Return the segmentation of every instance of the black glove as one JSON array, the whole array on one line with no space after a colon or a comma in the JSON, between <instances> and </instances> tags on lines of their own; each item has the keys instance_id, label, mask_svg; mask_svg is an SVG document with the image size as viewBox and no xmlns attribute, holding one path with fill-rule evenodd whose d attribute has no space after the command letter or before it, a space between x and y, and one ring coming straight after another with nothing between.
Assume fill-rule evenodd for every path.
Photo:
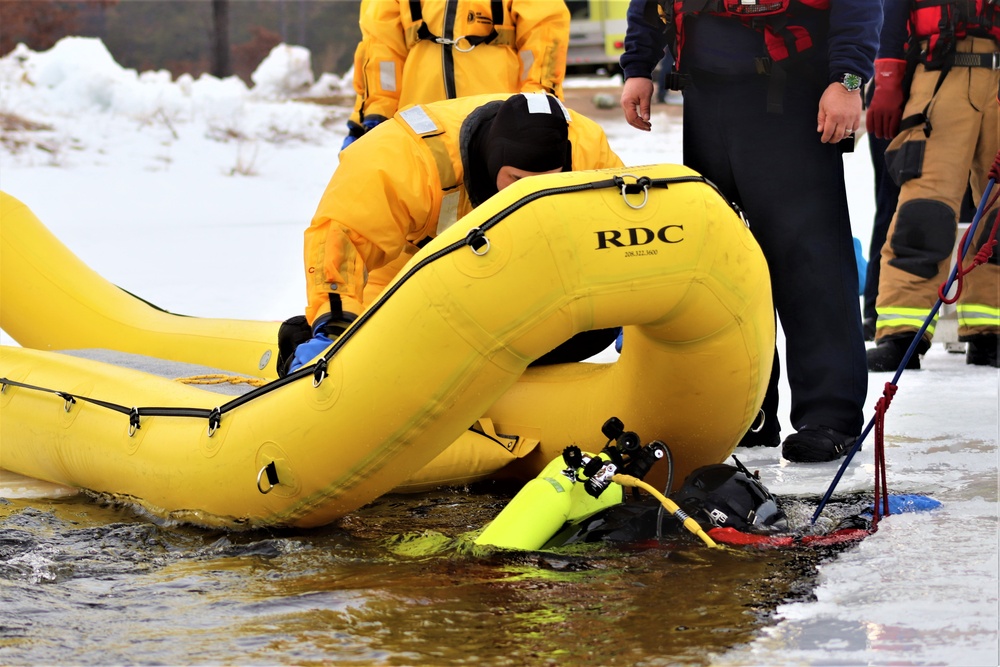
<instances>
[{"instance_id":1,"label":"black glove","mask_svg":"<svg viewBox=\"0 0 1000 667\"><path fill-rule=\"evenodd\" d=\"M317 318L312 327L312 338L299 344L289 364L288 372L293 373L314 359L327 348L359 317L353 313L345 313L341 307L339 295L330 293L330 312Z\"/></svg>"},{"instance_id":2,"label":"black glove","mask_svg":"<svg viewBox=\"0 0 1000 667\"><path fill-rule=\"evenodd\" d=\"M289 372L289 368L295 353L296 348L301 344L310 340L312 336L312 330L304 315L296 315L286 320L280 325L278 333L278 350L276 362L276 369L279 377L285 377Z\"/></svg>"},{"instance_id":3,"label":"black glove","mask_svg":"<svg viewBox=\"0 0 1000 667\"><path fill-rule=\"evenodd\" d=\"M279 377L284 377L301 367L328 347L358 317L352 313L343 312L340 296L332 291L329 295L330 312L319 317L311 328L304 316L300 315L288 319L280 326L278 334L278 352L276 364Z\"/></svg>"}]
</instances>

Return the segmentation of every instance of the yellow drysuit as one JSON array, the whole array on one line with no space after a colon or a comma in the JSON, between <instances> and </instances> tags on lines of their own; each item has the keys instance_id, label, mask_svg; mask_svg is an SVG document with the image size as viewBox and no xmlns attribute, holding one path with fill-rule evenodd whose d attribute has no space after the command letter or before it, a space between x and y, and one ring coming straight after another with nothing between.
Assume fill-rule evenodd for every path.
<instances>
[{"instance_id":1,"label":"yellow drysuit","mask_svg":"<svg viewBox=\"0 0 1000 667\"><path fill-rule=\"evenodd\" d=\"M562 99L569 37L570 14L563 0L424 0L415 3L408 0L366 0L362 3L360 19L362 39L355 52L354 87L358 97L350 120L357 128L364 120L377 121L393 117L398 110L410 105L488 93L549 92ZM419 17L413 17L413 7L419 8Z\"/></svg>"},{"instance_id":2,"label":"yellow drysuit","mask_svg":"<svg viewBox=\"0 0 1000 667\"><path fill-rule=\"evenodd\" d=\"M345 150L305 234L304 255L308 303L305 315L310 323L329 310L329 293L339 294L344 312L359 314L363 309L368 272L392 264L378 282L383 286L417 250L416 244L434 237L474 208L469 199L462 140L472 133L465 124L492 117L508 93L469 97L410 107L374 129L349 150ZM621 167L623 161L612 151L600 125L570 110L568 133L572 149L572 170L584 170Z\"/></svg>"}]
</instances>

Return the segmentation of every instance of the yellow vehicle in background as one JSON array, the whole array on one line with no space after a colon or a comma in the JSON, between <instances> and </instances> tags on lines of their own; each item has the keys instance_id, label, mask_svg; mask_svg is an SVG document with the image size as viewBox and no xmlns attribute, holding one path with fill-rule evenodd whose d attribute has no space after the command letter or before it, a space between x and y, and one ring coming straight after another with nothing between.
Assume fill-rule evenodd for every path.
<instances>
[{"instance_id":1,"label":"yellow vehicle in background","mask_svg":"<svg viewBox=\"0 0 1000 667\"><path fill-rule=\"evenodd\" d=\"M628 0L565 0L571 15L570 34L567 62L567 74L592 73L614 74L619 70L619 58L624 49Z\"/></svg>"}]
</instances>

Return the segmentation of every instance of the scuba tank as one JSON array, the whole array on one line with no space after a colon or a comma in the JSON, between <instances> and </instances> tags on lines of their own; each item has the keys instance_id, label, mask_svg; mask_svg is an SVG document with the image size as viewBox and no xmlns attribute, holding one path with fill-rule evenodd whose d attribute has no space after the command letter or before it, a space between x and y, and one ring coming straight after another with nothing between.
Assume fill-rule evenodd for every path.
<instances>
[{"instance_id":1,"label":"scuba tank","mask_svg":"<svg viewBox=\"0 0 1000 667\"><path fill-rule=\"evenodd\" d=\"M585 492L582 484L577 483L575 470L569 468L561 455L554 459L533 479L528 482L475 540L476 544L523 550L538 550L572 517L578 518L622 502L623 494L621 487L610 485L596 498Z\"/></svg>"},{"instance_id":2,"label":"scuba tank","mask_svg":"<svg viewBox=\"0 0 1000 667\"><path fill-rule=\"evenodd\" d=\"M522 488L494 520L484 528L474 543L512 549L535 550L542 549L567 522L574 523L625 502L624 488L610 479L618 472L626 472L641 479L656 461L669 454L665 444L655 440L643 448L637 434L625 430L620 420L613 416L602 426L602 431L608 438L608 444L596 455L584 452L575 446L568 447Z\"/></svg>"}]
</instances>

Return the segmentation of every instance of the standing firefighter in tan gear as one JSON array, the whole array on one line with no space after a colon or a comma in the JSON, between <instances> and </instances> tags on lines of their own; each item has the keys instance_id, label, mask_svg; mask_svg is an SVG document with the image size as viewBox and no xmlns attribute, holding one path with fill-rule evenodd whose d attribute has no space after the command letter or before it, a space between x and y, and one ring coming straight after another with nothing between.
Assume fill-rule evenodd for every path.
<instances>
[{"instance_id":1,"label":"standing firefighter in tan gear","mask_svg":"<svg viewBox=\"0 0 1000 667\"><path fill-rule=\"evenodd\" d=\"M306 314L286 321L279 332L279 374L296 369L324 350L368 304L373 270L395 269L400 256L408 256L500 190L519 179L537 174L622 167L623 163L611 149L599 124L568 109L555 97L541 92L511 95L484 95L409 107L375 129L349 150L343 152L305 236L304 253L307 293ZM582 333L551 353L544 363L584 359L612 344L618 329Z\"/></svg>"},{"instance_id":2,"label":"standing firefighter in tan gear","mask_svg":"<svg viewBox=\"0 0 1000 667\"><path fill-rule=\"evenodd\" d=\"M869 371L894 371L900 365L911 342L938 300L938 288L947 279L957 234L957 214L968 186L976 202L981 200L1000 142L1000 111L997 97L1000 84L1000 5L988 0L885 0L879 57L876 61L875 93L867 115L868 130L880 138L894 138L885 155L889 170L901 188L896 214L889 228L882 252L877 304L876 347L867 351ZM958 304L959 339L968 342L966 362L970 364L998 366L997 350L1000 327L1000 268L996 252L989 262L967 275ZM998 212L996 205L983 214L977 233L964 260L967 264L991 232ZM928 350L935 325L931 323L906 368L920 368L919 356Z\"/></svg>"},{"instance_id":3,"label":"standing firefighter in tan gear","mask_svg":"<svg viewBox=\"0 0 1000 667\"><path fill-rule=\"evenodd\" d=\"M548 92L562 99L569 38L570 14L563 0L363 0L360 15L362 39L355 52L354 85L357 96L343 148L406 106L487 93Z\"/></svg>"}]
</instances>

